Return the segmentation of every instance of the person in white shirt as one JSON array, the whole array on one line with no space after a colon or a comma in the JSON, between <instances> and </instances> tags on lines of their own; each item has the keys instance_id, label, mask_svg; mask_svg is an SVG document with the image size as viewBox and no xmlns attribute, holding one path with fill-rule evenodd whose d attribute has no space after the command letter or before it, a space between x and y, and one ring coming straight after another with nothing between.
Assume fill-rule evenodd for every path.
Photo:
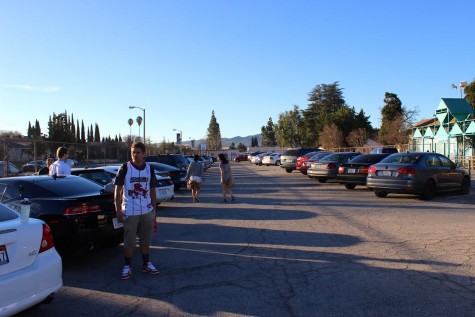
<instances>
[{"instance_id":1,"label":"person in white shirt","mask_svg":"<svg viewBox=\"0 0 475 317\"><path fill-rule=\"evenodd\" d=\"M68 165L67 160L69 156L69 152L68 148L64 147L59 147L57 150L57 161L50 165L49 171L49 175L52 176L64 176L71 175L71 168L69 164Z\"/></svg>"}]
</instances>

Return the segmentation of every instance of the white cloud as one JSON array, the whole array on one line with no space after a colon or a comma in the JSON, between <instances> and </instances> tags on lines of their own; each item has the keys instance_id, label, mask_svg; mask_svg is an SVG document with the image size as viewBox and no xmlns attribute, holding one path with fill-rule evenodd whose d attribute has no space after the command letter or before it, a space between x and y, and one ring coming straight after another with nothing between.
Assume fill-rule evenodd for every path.
<instances>
[{"instance_id":1,"label":"white cloud","mask_svg":"<svg viewBox=\"0 0 475 317\"><path fill-rule=\"evenodd\" d=\"M52 93L58 92L61 89L58 87L53 87L55 86L47 87L37 87L29 85L0 85L0 87L5 88L9 88L18 89L22 90L35 92Z\"/></svg>"}]
</instances>

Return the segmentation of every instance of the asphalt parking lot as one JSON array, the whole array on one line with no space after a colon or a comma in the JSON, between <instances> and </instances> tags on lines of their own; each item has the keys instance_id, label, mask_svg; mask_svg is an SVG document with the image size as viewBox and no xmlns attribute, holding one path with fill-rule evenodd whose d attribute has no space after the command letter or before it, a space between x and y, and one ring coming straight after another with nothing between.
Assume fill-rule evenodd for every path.
<instances>
[{"instance_id":1,"label":"asphalt parking lot","mask_svg":"<svg viewBox=\"0 0 475 317\"><path fill-rule=\"evenodd\" d=\"M362 186L350 191L335 182L321 184L296 172L288 174L278 167L254 166L247 162L232 164L237 184L235 189L237 204L222 204L217 164L208 170L201 197L201 203L193 204L188 190L177 191L174 201L161 203L158 217L159 223L152 250L152 261L162 270L159 276L148 276L141 273L138 251L134 257L134 271L130 280L122 281L119 277L123 263L121 246L109 249L95 249L64 260L64 286L52 303L21 314L21 316L305 316L475 316L475 189L473 180L470 195L443 195L426 202L409 195L392 195L380 199Z\"/></svg>"}]
</instances>

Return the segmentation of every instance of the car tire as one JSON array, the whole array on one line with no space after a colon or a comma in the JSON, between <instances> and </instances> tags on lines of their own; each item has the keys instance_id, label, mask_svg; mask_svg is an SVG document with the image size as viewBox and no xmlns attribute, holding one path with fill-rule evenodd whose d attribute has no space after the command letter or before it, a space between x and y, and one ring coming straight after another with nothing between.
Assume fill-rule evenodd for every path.
<instances>
[{"instance_id":1,"label":"car tire","mask_svg":"<svg viewBox=\"0 0 475 317\"><path fill-rule=\"evenodd\" d=\"M288 168L284 170L288 173L290 173L294 170Z\"/></svg>"},{"instance_id":2,"label":"car tire","mask_svg":"<svg viewBox=\"0 0 475 317\"><path fill-rule=\"evenodd\" d=\"M327 178L325 177L318 177L318 181L321 183L323 183L327 182Z\"/></svg>"},{"instance_id":3,"label":"car tire","mask_svg":"<svg viewBox=\"0 0 475 317\"><path fill-rule=\"evenodd\" d=\"M345 184L345 188L351 190L355 189L356 185L357 184Z\"/></svg>"},{"instance_id":4,"label":"car tire","mask_svg":"<svg viewBox=\"0 0 475 317\"><path fill-rule=\"evenodd\" d=\"M280 166L280 161L276 161L275 165L278 166Z\"/></svg>"},{"instance_id":5,"label":"car tire","mask_svg":"<svg viewBox=\"0 0 475 317\"><path fill-rule=\"evenodd\" d=\"M432 179L428 179L424 186L423 192L420 197L424 200L430 200L435 196L436 192L436 185Z\"/></svg>"},{"instance_id":6,"label":"car tire","mask_svg":"<svg viewBox=\"0 0 475 317\"><path fill-rule=\"evenodd\" d=\"M387 192L375 190L374 192L375 196L380 197L378 198L383 198L387 197Z\"/></svg>"},{"instance_id":7,"label":"car tire","mask_svg":"<svg viewBox=\"0 0 475 317\"><path fill-rule=\"evenodd\" d=\"M465 177L462 182L460 193L463 195L467 195L469 194L470 190L471 183L469 178L467 177Z\"/></svg>"}]
</instances>

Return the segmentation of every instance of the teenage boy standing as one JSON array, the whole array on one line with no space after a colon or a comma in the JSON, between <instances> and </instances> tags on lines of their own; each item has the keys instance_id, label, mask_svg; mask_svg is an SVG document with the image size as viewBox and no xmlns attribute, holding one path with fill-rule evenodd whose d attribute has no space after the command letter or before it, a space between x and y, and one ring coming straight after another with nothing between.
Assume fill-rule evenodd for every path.
<instances>
[{"instance_id":1,"label":"teenage boy standing","mask_svg":"<svg viewBox=\"0 0 475 317\"><path fill-rule=\"evenodd\" d=\"M151 167L144 161L145 145L141 142L134 142L131 147L131 161L123 164L117 173L115 180L115 203L116 215L119 221L124 223L124 248L125 264L122 272L121 279L128 279L132 273L131 265L137 234L139 238L139 244L143 263L142 272L153 275L160 273L151 262L149 254L156 214L156 177Z\"/></svg>"}]
</instances>

